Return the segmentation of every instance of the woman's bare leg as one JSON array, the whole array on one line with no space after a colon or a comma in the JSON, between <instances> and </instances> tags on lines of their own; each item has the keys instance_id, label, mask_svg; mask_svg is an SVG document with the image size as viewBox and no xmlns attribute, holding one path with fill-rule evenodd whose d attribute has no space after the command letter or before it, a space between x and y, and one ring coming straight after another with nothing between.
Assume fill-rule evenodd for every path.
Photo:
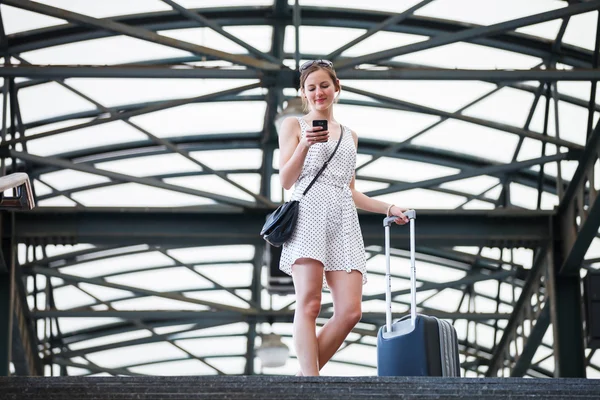
<instances>
[{"instance_id":1,"label":"woman's bare leg","mask_svg":"<svg viewBox=\"0 0 600 400\"><path fill-rule=\"evenodd\" d=\"M358 270L354 270L349 273L342 271L327 271L326 274L327 283L332 293L334 308L334 315L321 329L318 334L319 366L320 370L331 358L343 343L346 337L360 320L362 316L361 306L362 294L362 275Z\"/></svg>"},{"instance_id":2,"label":"woman's bare leg","mask_svg":"<svg viewBox=\"0 0 600 400\"><path fill-rule=\"evenodd\" d=\"M294 316L294 325L293 329L294 341L296 352L299 362L302 376L319 376L319 364L318 360L319 352L316 334L316 319L320 311L321 305L321 297L323 277L323 267L322 263L316 260L307 258L297 259L292 268L292 274L296 296L296 308Z\"/></svg>"}]
</instances>

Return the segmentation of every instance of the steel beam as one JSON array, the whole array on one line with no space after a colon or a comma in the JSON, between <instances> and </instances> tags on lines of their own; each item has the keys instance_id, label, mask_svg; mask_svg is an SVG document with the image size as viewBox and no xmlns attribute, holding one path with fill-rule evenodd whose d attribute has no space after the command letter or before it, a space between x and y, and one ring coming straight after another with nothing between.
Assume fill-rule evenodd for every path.
<instances>
[{"instance_id":1,"label":"steel beam","mask_svg":"<svg viewBox=\"0 0 600 400\"><path fill-rule=\"evenodd\" d=\"M540 314L523 347L523 349L511 372L511 377L523 377L531 367L531 363L533 358L541 343L550 323L550 306L546 304Z\"/></svg>"},{"instance_id":2,"label":"steel beam","mask_svg":"<svg viewBox=\"0 0 600 400\"><path fill-rule=\"evenodd\" d=\"M125 245L146 243L177 246L231 244L263 244L259 232L270 210L238 211L230 207L208 206L194 211L185 211L158 209L120 209L116 211L109 209L39 209L16 214L16 238L19 242L34 243L92 243L100 245L114 244ZM488 210L450 211L422 210L419 215L419 246L430 246L479 245L513 247L517 246L535 247L549 239L549 217L553 216L553 211ZM359 217L366 245L381 245L383 241L382 216L375 214L359 212ZM406 249L408 241L408 230L399 228L393 239L393 246Z\"/></svg>"},{"instance_id":3,"label":"steel beam","mask_svg":"<svg viewBox=\"0 0 600 400\"><path fill-rule=\"evenodd\" d=\"M540 158L518 162L463 171L453 175L421 181L391 185L387 188L370 191L365 193L369 196L376 196L408 190L416 188L427 188L440 185L446 183L483 175L489 175L493 176L510 172L516 172L522 169L529 168L535 165L542 165L546 163L560 161L569 159L569 153L560 153L550 156L545 156Z\"/></svg>"},{"instance_id":4,"label":"steel beam","mask_svg":"<svg viewBox=\"0 0 600 400\"><path fill-rule=\"evenodd\" d=\"M247 66L263 70L279 70L281 66L270 62L258 60L249 56L239 55L235 55L221 51L187 42L160 35L152 31L145 29L131 26L113 21L107 18L101 19L94 18L89 16L42 4L27 0L2 0L6 4L18 8L66 20L75 24L93 27L97 29L106 30L144 40L187 51L196 54L213 56L233 63Z\"/></svg>"},{"instance_id":5,"label":"steel beam","mask_svg":"<svg viewBox=\"0 0 600 400\"><path fill-rule=\"evenodd\" d=\"M467 29L451 34L436 36L428 40L391 49L377 52L339 62L334 65L339 70L348 69L361 64L370 64L402 55L441 46L447 44L475 39L481 37L492 36L501 33L514 30L521 27L527 26L596 10L600 7L600 1L595 0L584 3L573 4L563 8L512 20L487 26L483 26Z\"/></svg>"},{"instance_id":6,"label":"steel beam","mask_svg":"<svg viewBox=\"0 0 600 400\"><path fill-rule=\"evenodd\" d=\"M560 235L563 257L561 257L562 263L558 272L562 275L570 275L579 276L579 271L582 265L584 257L593 239L597 235L600 224L600 196L595 188L594 165L600 157L600 121L596 126L586 145L585 149L578 166L566 190L558 209L560 220Z\"/></svg>"},{"instance_id":7,"label":"steel beam","mask_svg":"<svg viewBox=\"0 0 600 400\"><path fill-rule=\"evenodd\" d=\"M540 288L539 284L544 272L549 268L551 252L546 245L538 250L535 256L532 268L530 269L528 277L521 291L519 298L514 306L513 311L500 340L494 348L493 354L489 362L489 366L485 374L487 377L495 377L501 369L505 367L505 360L511 344L517 340L517 332L518 328L527 317L527 310L532 304L532 296L536 296L536 291ZM537 346L530 345L530 351L534 351L542 340L536 342ZM529 367L527 360L523 360L524 366ZM540 322L537 319L536 324Z\"/></svg>"},{"instance_id":8,"label":"steel beam","mask_svg":"<svg viewBox=\"0 0 600 400\"><path fill-rule=\"evenodd\" d=\"M248 318L256 318L256 322L292 322L295 310L262 310L255 312L247 310L243 312L207 311L148 310L138 311L131 311L109 310L105 311L93 310L40 310L32 312L32 318L38 319L49 318L120 318L126 320L135 320L140 319L146 321L173 320L190 322L197 320L215 320L223 324L237 322L241 320L247 321ZM507 313L448 312L428 310L428 314L441 318L454 320L463 319L474 321L481 321L498 319L503 320L509 319L511 314ZM363 313L363 321L377 325L385 322L385 315L381 313ZM324 311L319 314L319 318L327 319L333 315L333 311Z\"/></svg>"},{"instance_id":9,"label":"steel beam","mask_svg":"<svg viewBox=\"0 0 600 400\"><path fill-rule=\"evenodd\" d=\"M267 79L267 75L259 71L197 67L175 68L171 66L111 66L89 65L67 66L33 65L6 65L0 66L0 77L23 77L33 79L99 78L150 78L175 79L260 79L268 83L274 81ZM600 80L600 70L580 68L566 70L560 69L500 70L483 70L453 69L426 67L400 68L391 68L372 71L366 70L343 70L338 73L339 79L366 80L466 80L470 81L479 80L491 82L544 81L581 81ZM295 82L293 71L283 70L268 74L278 76L277 81L285 83L287 87L297 89Z\"/></svg>"},{"instance_id":10,"label":"steel beam","mask_svg":"<svg viewBox=\"0 0 600 400\"><path fill-rule=\"evenodd\" d=\"M399 14L393 14L385 20L369 29L367 32L330 53L325 58L330 60L334 60L346 50L365 40L380 31L391 25L396 25L403 21L414 14L414 12L432 2L434 0L423 0Z\"/></svg>"},{"instance_id":11,"label":"steel beam","mask_svg":"<svg viewBox=\"0 0 600 400\"><path fill-rule=\"evenodd\" d=\"M92 121L46 132L10 140L4 141L3 145L12 145L26 141L55 135L61 133L68 132L121 120L127 119L154 112L169 109L199 101L204 101L238 93L256 88L261 84L251 84L235 88L190 98L171 100L162 102L138 109L121 113L104 118L98 118Z\"/></svg>"},{"instance_id":12,"label":"steel beam","mask_svg":"<svg viewBox=\"0 0 600 400\"><path fill-rule=\"evenodd\" d=\"M4 262L8 269L5 273L0 273L0 376L9 376L11 359L13 338L15 275L14 269L15 265L14 242L14 237L11 233L13 226L12 213L2 212L0 215L0 225L3 230L0 234L0 248L5 259Z\"/></svg>"},{"instance_id":13,"label":"steel beam","mask_svg":"<svg viewBox=\"0 0 600 400\"><path fill-rule=\"evenodd\" d=\"M235 198L195 189L166 183L157 179L123 174L100 169L84 163L74 163L70 161L53 157L44 157L38 156L28 153L15 151L11 150L10 153L13 157L39 165L48 165L63 169L70 169L93 174L124 182L132 182L144 185L197 196L203 197L227 204L240 207L255 208L255 203Z\"/></svg>"},{"instance_id":14,"label":"steel beam","mask_svg":"<svg viewBox=\"0 0 600 400\"><path fill-rule=\"evenodd\" d=\"M17 34L10 37L9 53L22 53L41 48L79 41L114 36L114 33L105 30L91 29L80 25L68 24ZM330 9L323 7L303 7L303 26L328 26L368 30L385 20L388 16L377 11L340 9ZM291 14L278 16L267 18L271 9L266 7L222 7L209 10L199 9L206 17L216 21L222 26L252 25L293 25ZM481 37L466 41L509 51L514 51L540 58L548 58L552 51L552 46L545 40L512 31L487 37ZM388 26L386 31L427 36L446 35L471 28L470 24L460 22L434 19L426 17L411 16L400 24ZM154 31L191 28L197 27L197 23L173 12L151 13L114 17L113 20L127 25L142 27ZM587 51L574 46L563 46L557 61L577 67L591 67L591 61Z\"/></svg>"},{"instance_id":15,"label":"steel beam","mask_svg":"<svg viewBox=\"0 0 600 400\"><path fill-rule=\"evenodd\" d=\"M264 53L223 29L219 24L201 14L190 10L184 7L172 0L162 0L184 16L195 21L199 22L201 26L207 26L219 34L223 36L246 49L250 53L256 56L269 61L276 65L281 65L281 60L267 53Z\"/></svg>"}]
</instances>

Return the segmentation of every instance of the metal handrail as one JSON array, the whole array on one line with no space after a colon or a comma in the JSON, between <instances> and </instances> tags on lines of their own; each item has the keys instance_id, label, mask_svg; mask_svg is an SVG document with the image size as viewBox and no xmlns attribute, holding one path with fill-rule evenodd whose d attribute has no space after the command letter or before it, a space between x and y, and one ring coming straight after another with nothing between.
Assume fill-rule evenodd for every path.
<instances>
[{"instance_id":1,"label":"metal handrail","mask_svg":"<svg viewBox=\"0 0 600 400\"><path fill-rule=\"evenodd\" d=\"M28 174L26 173L14 173L9 175L0 177L0 210L19 209L25 209L30 210L35 207L35 202ZM17 194L16 197L5 197L4 192L11 189L16 189Z\"/></svg>"}]
</instances>

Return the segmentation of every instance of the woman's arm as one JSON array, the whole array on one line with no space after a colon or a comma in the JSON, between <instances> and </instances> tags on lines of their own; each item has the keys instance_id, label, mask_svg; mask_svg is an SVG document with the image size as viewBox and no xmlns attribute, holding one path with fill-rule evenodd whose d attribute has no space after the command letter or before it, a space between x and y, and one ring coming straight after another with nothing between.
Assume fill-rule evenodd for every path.
<instances>
[{"instance_id":1,"label":"woman's arm","mask_svg":"<svg viewBox=\"0 0 600 400\"><path fill-rule=\"evenodd\" d=\"M279 168L280 181L283 187L288 190L294 185L301 173L306 156L310 147L314 144L327 142L329 138L329 132L321 127L306 128L304 137L300 139L301 128L297 119L293 117L288 117L283 121L279 137L280 159L280 170Z\"/></svg>"},{"instance_id":2,"label":"woman's arm","mask_svg":"<svg viewBox=\"0 0 600 400\"><path fill-rule=\"evenodd\" d=\"M373 199L355 189L355 178L353 175L350 185L353 199L357 208L367 211L384 214L390 216L397 216L400 218L395 222L402 224L408 222L408 218L402 213L408 209L406 209L375 199ZM358 144L358 138L356 133L352 130L352 134L356 148Z\"/></svg>"},{"instance_id":3,"label":"woman's arm","mask_svg":"<svg viewBox=\"0 0 600 400\"><path fill-rule=\"evenodd\" d=\"M291 188L297 180L300 175L306 155L310 147L300 145L299 134L300 127L298 121L292 117L288 117L282 122L281 131L279 135L280 163L279 175L281 184L287 191Z\"/></svg>"}]
</instances>

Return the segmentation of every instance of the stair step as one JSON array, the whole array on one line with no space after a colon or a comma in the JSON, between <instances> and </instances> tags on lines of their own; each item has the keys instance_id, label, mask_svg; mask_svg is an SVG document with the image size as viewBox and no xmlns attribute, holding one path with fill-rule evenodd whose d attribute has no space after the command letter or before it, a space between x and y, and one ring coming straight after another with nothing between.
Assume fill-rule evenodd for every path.
<instances>
[{"instance_id":1,"label":"stair step","mask_svg":"<svg viewBox=\"0 0 600 400\"><path fill-rule=\"evenodd\" d=\"M278 376L201 376L143 377L0 377L0 399L62 399L110 400L129 399L260 399L317 399L330 400L338 398L349 399L470 399L485 400L495 398L528 399L596 399L600 397L600 380L563 378L557 379L487 378L380 377L300 377Z\"/></svg>"}]
</instances>

